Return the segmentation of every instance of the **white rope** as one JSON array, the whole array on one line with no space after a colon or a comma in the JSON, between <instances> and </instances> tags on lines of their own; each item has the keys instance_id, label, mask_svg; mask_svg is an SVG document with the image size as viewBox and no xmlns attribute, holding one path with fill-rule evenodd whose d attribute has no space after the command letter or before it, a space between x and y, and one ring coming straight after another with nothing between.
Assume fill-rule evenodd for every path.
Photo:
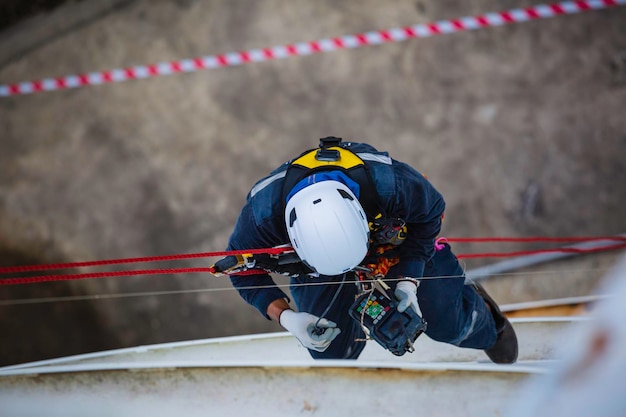
<instances>
[{"instance_id":1,"label":"white rope","mask_svg":"<svg viewBox=\"0 0 626 417\"><path fill-rule=\"evenodd\" d=\"M53 297L32 298L11 300L0 300L0 306L5 306L61 302L116 299L149 296L156 296L219 292L230 291L236 291L237 288L231 287L175 290L125 293L99 294ZM576 273L588 273L597 272L606 273L611 267L604 268L563 270L546 270L534 272L515 272L495 274L490 275L494 277L520 277L541 275L562 275ZM283 288L327 285L339 285L342 281L325 281L321 282L317 282L294 284L282 284L259 286L240 287L239 289L252 289ZM422 277L420 280L455 278L461 277L460 276L451 276ZM393 282L403 278L396 279L385 279L385 282Z\"/></svg>"}]
</instances>

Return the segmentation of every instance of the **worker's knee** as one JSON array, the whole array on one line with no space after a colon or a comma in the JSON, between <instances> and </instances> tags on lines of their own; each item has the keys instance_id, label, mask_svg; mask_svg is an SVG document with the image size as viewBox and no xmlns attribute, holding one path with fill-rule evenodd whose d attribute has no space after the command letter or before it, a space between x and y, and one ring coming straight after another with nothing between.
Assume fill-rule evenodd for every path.
<instances>
[{"instance_id":1,"label":"worker's knee","mask_svg":"<svg viewBox=\"0 0 626 417\"><path fill-rule=\"evenodd\" d=\"M494 320L483 299L470 287L466 285L463 289L463 295L460 308L453 309L437 316L424 317L428 323L428 327L426 334L431 338L437 341L448 343L463 347L482 349L489 348L495 341L496 333Z\"/></svg>"}]
</instances>

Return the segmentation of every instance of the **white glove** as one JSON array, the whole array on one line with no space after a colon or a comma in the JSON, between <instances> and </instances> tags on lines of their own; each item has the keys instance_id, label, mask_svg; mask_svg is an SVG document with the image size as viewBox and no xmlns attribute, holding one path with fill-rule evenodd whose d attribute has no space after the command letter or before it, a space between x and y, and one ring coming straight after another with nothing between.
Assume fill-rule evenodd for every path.
<instances>
[{"instance_id":1,"label":"white glove","mask_svg":"<svg viewBox=\"0 0 626 417\"><path fill-rule=\"evenodd\" d=\"M304 347L320 352L325 351L330 344L341 331L335 323L324 318L320 319L316 316L305 312L295 312L289 309L283 311L279 317L279 321L282 326L296 337Z\"/></svg>"},{"instance_id":2,"label":"white glove","mask_svg":"<svg viewBox=\"0 0 626 417\"><path fill-rule=\"evenodd\" d=\"M416 292L417 292L417 283L409 280L405 280L397 283L397 285L394 293L399 302L397 309L401 313L405 311L409 307L413 309L417 314L421 316L421 312L418 304Z\"/></svg>"}]
</instances>

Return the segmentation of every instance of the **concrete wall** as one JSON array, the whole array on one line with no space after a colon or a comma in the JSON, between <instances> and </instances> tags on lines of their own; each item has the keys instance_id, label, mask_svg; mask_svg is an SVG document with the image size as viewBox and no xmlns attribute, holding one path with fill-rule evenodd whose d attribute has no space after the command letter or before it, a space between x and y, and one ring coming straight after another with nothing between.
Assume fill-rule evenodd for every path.
<instances>
[{"instance_id":1,"label":"concrete wall","mask_svg":"<svg viewBox=\"0 0 626 417\"><path fill-rule=\"evenodd\" d=\"M443 234L450 236L604 235L625 232L626 125L623 54L626 49L626 7L384 45L152 79L0 99L0 257L3 264L89 260L222 250L249 188L271 169L328 135L369 142L428 175L445 196L448 204ZM0 82L8 83L298 42L520 7L518 2L483 0L469 4L447 1L258 1L99 1L84 0L36 17L0 33ZM27 342L29 354L10 344L2 356L21 361L97 349L279 329L229 291L0 307L0 325L12 339ZM202 275L94 280L33 286L29 288L0 287L2 298L219 288L230 288L228 281ZM175 264L206 267L211 261ZM492 249L463 246L457 252ZM73 319L90 316L89 324ZM496 250L513 250L519 247L510 245Z\"/></svg>"}]
</instances>

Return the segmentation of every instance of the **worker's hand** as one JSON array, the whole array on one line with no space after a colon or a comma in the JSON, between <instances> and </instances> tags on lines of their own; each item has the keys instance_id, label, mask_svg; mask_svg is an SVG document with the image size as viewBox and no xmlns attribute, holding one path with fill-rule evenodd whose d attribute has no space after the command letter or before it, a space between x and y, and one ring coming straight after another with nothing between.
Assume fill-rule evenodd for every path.
<instances>
[{"instance_id":1,"label":"worker's hand","mask_svg":"<svg viewBox=\"0 0 626 417\"><path fill-rule=\"evenodd\" d=\"M320 319L316 316L305 312L297 312L287 309L282 312L279 318L280 324L297 338L304 347L320 352L325 351L331 343L340 332L340 330L335 323L324 318Z\"/></svg>"},{"instance_id":2,"label":"worker's hand","mask_svg":"<svg viewBox=\"0 0 626 417\"><path fill-rule=\"evenodd\" d=\"M398 282L394 293L399 302L397 309L401 313L407 310L407 308L411 308L419 315L421 315L417 299L417 283L412 281L406 280Z\"/></svg>"}]
</instances>

